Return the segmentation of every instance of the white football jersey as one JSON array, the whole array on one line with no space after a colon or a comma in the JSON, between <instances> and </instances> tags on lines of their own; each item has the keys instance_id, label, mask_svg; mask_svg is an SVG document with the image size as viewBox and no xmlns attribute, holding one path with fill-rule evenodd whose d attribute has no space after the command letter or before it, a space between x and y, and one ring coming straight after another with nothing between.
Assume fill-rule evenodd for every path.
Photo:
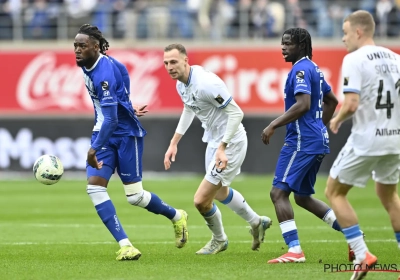
<instances>
[{"instance_id":1,"label":"white football jersey","mask_svg":"<svg viewBox=\"0 0 400 280\"><path fill-rule=\"evenodd\" d=\"M343 93L352 92L360 94L360 102L357 110L353 116L353 124L351 134L347 142L354 148L356 155L363 156L374 156L392 154L400 154L400 56L392 51L386 48L378 46L368 45L346 55L343 61L342 69L343 83Z\"/></svg>"},{"instance_id":2,"label":"white football jersey","mask_svg":"<svg viewBox=\"0 0 400 280\"><path fill-rule=\"evenodd\" d=\"M211 147L217 148L221 142L227 126L228 116L222 109L226 107L231 101L232 97L222 79L221 79L215 74L207 70L200 66L195 65L191 67L187 85L177 80L176 88L185 106L186 106L192 110L201 122L204 129L203 142L206 142ZM243 137L244 128L242 124L240 124L237 131L231 141L232 142L240 141L241 137Z\"/></svg>"}]
</instances>

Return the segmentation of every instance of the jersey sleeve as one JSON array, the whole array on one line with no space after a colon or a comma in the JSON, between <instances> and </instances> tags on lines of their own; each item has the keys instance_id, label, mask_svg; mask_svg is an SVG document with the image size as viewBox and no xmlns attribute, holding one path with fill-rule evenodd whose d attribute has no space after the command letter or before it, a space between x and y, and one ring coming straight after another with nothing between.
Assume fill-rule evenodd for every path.
<instances>
[{"instance_id":1,"label":"jersey sleeve","mask_svg":"<svg viewBox=\"0 0 400 280\"><path fill-rule=\"evenodd\" d=\"M130 78L129 73L125 65L120 62L114 58L112 57L110 57L114 64L116 65L120 72L121 73L124 84L127 91L130 92Z\"/></svg>"},{"instance_id":2,"label":"jersey sleeve","mask_svg":"<svg viewBox=\"0 0 400 280\"><path fill-rule=\"evenodd\" d=\"M324 95L328 94L332 90L331 86L327 83L325 79L323 79L321 85L321 90L323 94Z\"/></svg>"},{"instance_id":3,"label":"jersey sleeve","mask_svg":"<svg viewBox=\"0 0 400 280\"><path fill-rule=\"evenodd\" d=\"M292 80L294 91L294 95L298 94L299 93L307 94L311 95L311 74L305 66L300 65L300 67L296 67L294 70L294 75L292 75L292 76L293 82Z\"/></svg>"},{"instance_id":4,"label":"jersey sleeve","mask_svg":"<svg viewBox=\"0 0 400 280\"><path fill-rule=\"evenodd\" d=\"M231 101L232 97L223 81L219 79L214 79L208 83L204 83L201 94L206 99L213 105L221 109L225 108Z\"/></svg>"},{"instance_id":5,"label":"jersey sleeve","mask_svg":"<svg viewBox=\"0 0 400 280\"><path fill-rule=\"evenodd\" d=\"M359 70L357 61L355 61L355 57L351 55L346 55L343 60L342 66L343 88L343 93L353 92L358 94L361 92L362 76Z\"/></svg>"},{"instance_id":6,"label":"jersey sleeve","mask_svg":"<svg viewBox=\"0 0 400 280\"><path fill-rule=\"evenodd\" d=\"M117 86L116 83L116 79L115 79L112 65L109 65L109 68L105 69L105 71L100 72L98 76L96 76L94 83L94 87L101 107L108 106L114 106L118 104L118 101L116 91ZM102 66L108 66L107 65ZM101 68L104 69L104 67Z\"/></svg>"}]
</instances>

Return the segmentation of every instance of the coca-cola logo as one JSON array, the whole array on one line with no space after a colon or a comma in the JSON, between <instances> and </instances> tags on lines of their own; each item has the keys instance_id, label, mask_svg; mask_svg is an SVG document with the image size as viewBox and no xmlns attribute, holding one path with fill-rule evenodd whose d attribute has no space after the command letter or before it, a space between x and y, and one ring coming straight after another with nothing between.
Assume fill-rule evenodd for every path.
<instances>
[{"instance_id":1,"label":"coca-cola logo","mask_svg":"<svg viewBox=\"0 0 400 280\"><path fill-rule=\"evenodd\" d=\"M65 110L72 109L94 108L87 93L83 95L85 91L85 86L83 81L82 70L72 64L63 64L57 65L57 57L55 53L49 52L44 52L35 57L26 67L22 73L18 82L17 89L17 100L20 106L27 110L36 111L48 108L57 107Z\"/></svg>"},{"instance_id":2,"label":"coca-cola logo","mask_svg":"<svg viewBox=\"0 0 400 280\"><path fill-rule=\"evenodd\" d=\"M20 76L17 87L17 102L23 108L30 111L38 111L52 108L61 109L67 111L87 111L89 114L93 109L93 105L89 95L85 87L82 70L74 64L74 59L65 63L59 63L57 53L51 52L43 52L33 58L25 68ZM154 72L158 70L163 66L161 62L162 58L161 54L153 53L147 53L142 56L133 52L115 52L111 55L124 64L128 69L131 82L130 86L131 98L133 104L145 104L154 105L155 100L157 103L158 90L160 82L158 77Z\"/></svg>"}]
</instances>

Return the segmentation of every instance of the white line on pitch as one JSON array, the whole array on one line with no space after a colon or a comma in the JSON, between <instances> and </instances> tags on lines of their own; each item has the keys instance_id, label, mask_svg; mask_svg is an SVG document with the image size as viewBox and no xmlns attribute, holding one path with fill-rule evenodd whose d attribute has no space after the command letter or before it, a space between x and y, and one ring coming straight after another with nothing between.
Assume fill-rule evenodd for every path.
<instances>
[{"instance_id":1,"label":"white line on pitch","mask_svg":"<svg viewBox=\"0 0 400 280\"><path fill-rule=\"evenodd\" d=\"M0 245L91 245L112 244L116 244L118 243L109 241L99 242L58 242L53 242L0 242ZM347 242L343 239L340 240L335 239L331 240L303 240L302 243L341 243L345 244ZM137 241L133 244L174 244L174 242L168 241ZM367 243L387 243L391 242L395 243L396 239L372 239L367 241ZM284 243L284 240L265 240L264 243ZM230 243L250 243L253 241L247 240L241 240L237 241L230 241ZM199 244L204 243L208 241L190 241L190 243Z\"/></svg>"},{"instance_id":2,"label":"white line on pitch","mask_svg":"<svg viewBox=\"0 0 400 280\"><path fill-rule=\"evenodd\" d=\"M13 223L0 223L0 227L11 227L15 229L17 227L26 227L49 228L101 228L105 226L101 223L97 224L77 224L73 223L69 224L60 224L54 223L50 224L46 223L21 223L15 222ZM171 228L171 225L167 225L161 224L162 225L146 224L142 224L138 223L137 225L126 224L122 224L124 228L134 228L138 229L143 228L164 229ZM323 225L321 226L299 226L297 230L325 230L330 231L333 229L327 225ZM375 226L366 226L361 228L364 230L371 231L379 231L392 230L392 227L386 226L381 227ZM208 228L204 225L189 225L189 229L199 229ZM224 225L224 228L233 228L240 229L246 228L246 225L238 226Z\"/></svg>"}]
</instances>

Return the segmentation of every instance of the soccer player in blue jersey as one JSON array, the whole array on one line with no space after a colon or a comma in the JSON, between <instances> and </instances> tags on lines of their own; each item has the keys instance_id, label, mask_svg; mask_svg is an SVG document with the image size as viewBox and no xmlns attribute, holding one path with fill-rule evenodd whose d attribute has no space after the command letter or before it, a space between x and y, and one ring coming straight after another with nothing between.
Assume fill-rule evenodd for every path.
<instances>
[{"instance_id":1,"label":"soccer player in blue jersey","mask_svg":"<svg viewBox=\"0 0 400 280\"><path fill-rule=\"evenodd\" d=\"M311 37L307 30L300 28L292 28L285 31L281 39L282 55L286 62L291 62L293 66L286 81L284 93L285 105L285 113L270 123L263 131L261 136L264 144L268 145L272 135L276 129L285 125L287 131L284 144L281 150L277 164L272 189L270 193L271 199L274 204L283 237L289 248L289 252L267 263L305 262L305 257L300 245L292 207L289 198L290 194L294 192L294 198L297 204L315 215L330 225L336 230L340 231L340 227L336 220L334 212L323 202L311 196L315 193L314 186L318 170L325 155L329 153L329 136L325 125L330 121L338 103L337 99L331 90L318 66L312 60L312 52Z\"/></svg>"},{"instance_id":2,"label":"soccer player in blue jersey","mask_svg":"<svg viewBox=\"0 0 400 280\"><path fill-rule=\"evenodd\" d=\"M121 247L117 254L117 260L137 260L141 255L140 251L132 245L121 224L106 189L110 178L116 169L123 184L127 199L130 204L144 208L155 214L160 214L171 220L175 229L176 247L181 248L186 244L188 236L187 227L187 215L185 211L174 209L161 200L158 196L143 189L142 182L142 163L143 139L146 134L138 119L129 97L129 92L125 83L129 82L126 69L122 64L105 55L109 45L97 27L86 24L79 29L74 42L74 49L77 65L82 68L85 83L94 105L95 115L95 125L93 131L90 148L87 155L87 175L88 181L87 192L93 203L100 218Z\"/></svg>"}]
</instances>

